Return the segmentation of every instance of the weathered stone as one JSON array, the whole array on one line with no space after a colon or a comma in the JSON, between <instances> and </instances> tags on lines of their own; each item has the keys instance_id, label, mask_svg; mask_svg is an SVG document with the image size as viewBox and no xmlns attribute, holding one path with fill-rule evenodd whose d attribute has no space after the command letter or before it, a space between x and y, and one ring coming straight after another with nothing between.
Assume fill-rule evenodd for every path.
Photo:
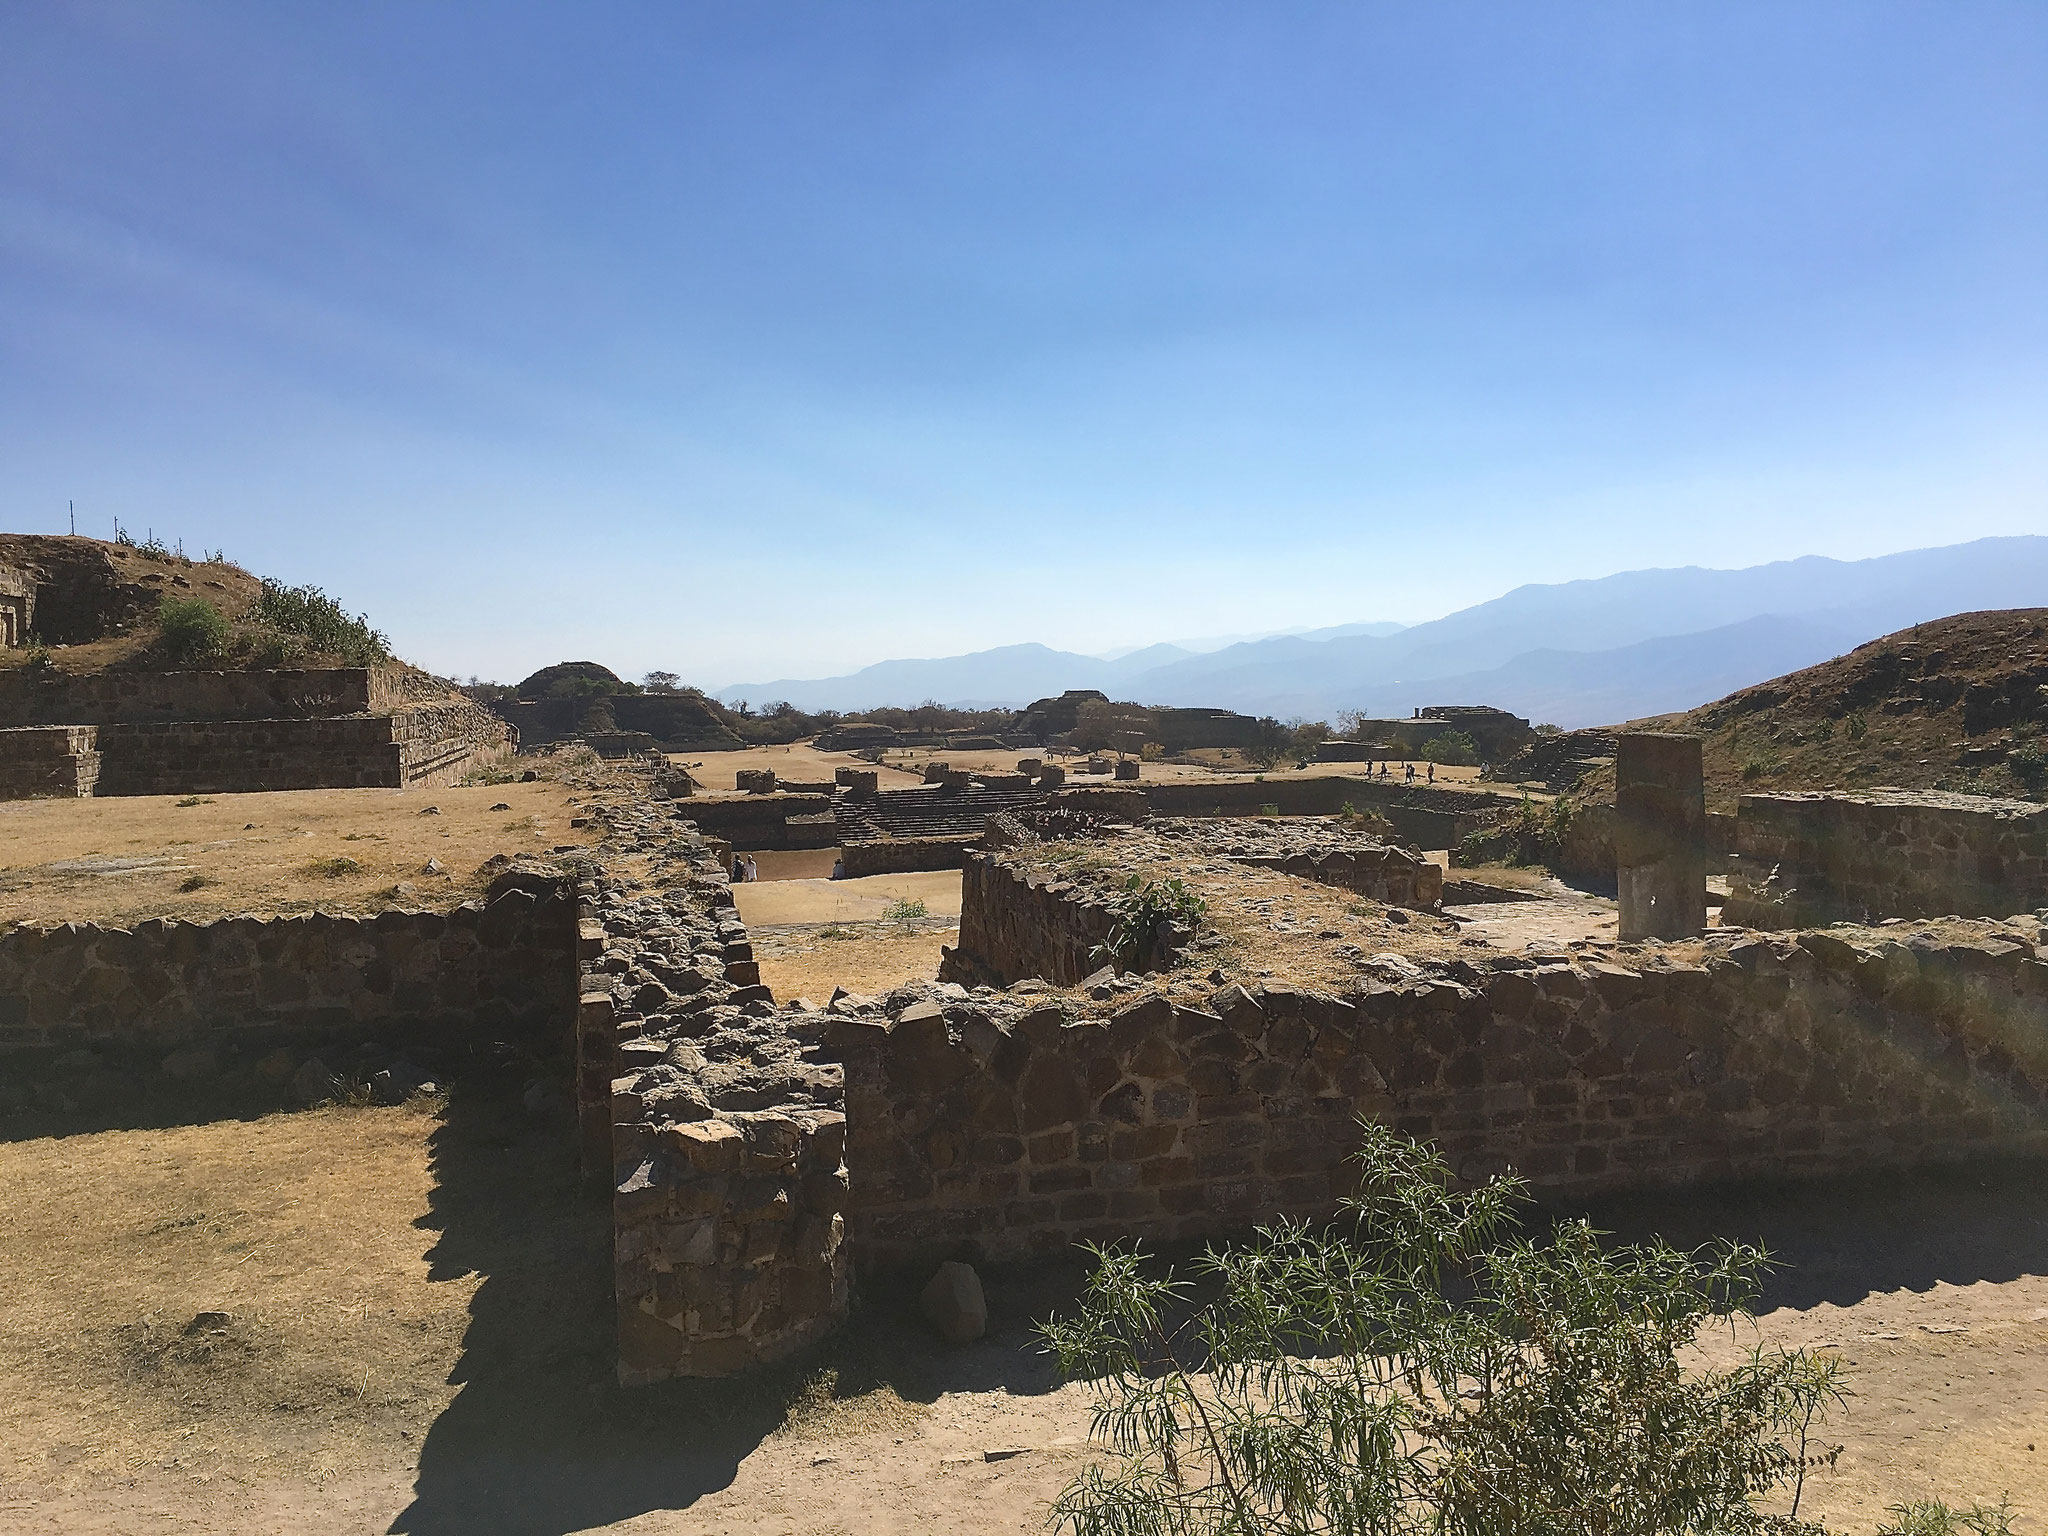
<instances>
[{"instance_id":1,"label":"weathered stone","mask_svg":"<svg viewBox=\"0 0 2048 1536\"><path fill-rule=\"evenodd\" d=\"M955 1346L978 1340L986 1332L987 1312L983 1289L978 1275L971 1265L949 1260L940 1265L921 1293L920 1304L924 1317L944 1341Z\"/></svg>"}]
</instances>

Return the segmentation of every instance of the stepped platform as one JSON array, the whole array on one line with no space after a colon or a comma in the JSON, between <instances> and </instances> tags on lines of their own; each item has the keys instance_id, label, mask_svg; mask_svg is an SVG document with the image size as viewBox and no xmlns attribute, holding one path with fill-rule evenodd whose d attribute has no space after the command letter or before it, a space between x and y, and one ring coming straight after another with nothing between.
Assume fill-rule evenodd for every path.
<instances>
[{"instance_id":1,"label":"stepped platform","mask_svg":"<svg viewBox=\"0 0 2048 1536\"><path fill-rule=\"evenodd\" d=\"M1047 798L1042 791L1026 787L990 788L972 782L964 786L941 784L880 793L864 798L841 797L832 807L842 853L842 871L848 877L962 867L966 849L981 838L991 816L1035 808Z\"/></svg>"},{"instance_id":2,"label":"stepped platform","mask_svg":"<svg viewBox=\"0 0 2048 1536\"><path fill-rule=\"evenodd\" d=\"M492 713L406 668L385 667L229 672L154 672L135 670L89 674L0 673L0 800L52 796L146 796L369 787L400 788L450 783L509 754L516 738Z\"/></svg>"}]
</instances>

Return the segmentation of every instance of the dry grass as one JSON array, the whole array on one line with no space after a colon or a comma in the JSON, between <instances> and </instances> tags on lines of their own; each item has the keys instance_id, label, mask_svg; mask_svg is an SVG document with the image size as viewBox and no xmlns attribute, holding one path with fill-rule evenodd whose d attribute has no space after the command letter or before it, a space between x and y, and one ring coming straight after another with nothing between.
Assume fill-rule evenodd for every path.
<instances>
[{"instance_id":1,"label":"dry grass","mask_svg":"<svg viewBox=\"0 0 2048 1536\"><path fill-rule=\"evenodd\" d=\"M595 829L569 826L586 794L558 781L417 789L312 790L212 796L51 799L0 803L0 923L65 921L127 922L158 916L201 920L235 912L376 911L400 895L421 904L452 904L475 892L477 867L496 854L540 853L593 840ZM424 872L429 859L445 867L439 875Z\"/></svg>"},{"instance_id":2,"label":"dry grass","mask_svg":"<svg viewBox=\"0 0 2048 1536\"><path fill-rule=\"evenodd\" d=\"M0 1399L1 1464L15 1480L77 1482L158 1467L241 1479L346 1468L365 1442L417 1438L453 1395L444 1382L458 1354L475 1275L431 1278L425 1254L432 1238L413 1227L433 1184L427 1138L435 1104L390 1109L331 1109L258 1120L0 1144L0 1207L11 1214L0 1236L0 1371L11 1387Z\"/></svg>"},{"instance_id":3,"label":"dry grass","mask_svg":"<svg viewBox=\"0 0 2048 1536\"><path fill-rule=\"evenodd\" d=\"M764 1532L1041 1529L1046 1502L1083 1463L1088 1403L1029 1350L1029 1321L1071 1305L1072 1270L988 1274L993 1336L979 1346L943 1352L905 1314L904 1292L870 1293L869 1310L824 1349L745 1381L620 1392L609 1385L608 1209L579 1189L566 1120L536 1120L519 1109L516 1084L458 1084L450 1101L393 1110L332 1110L180 1128L0 1144L0 1296L0 1529L79 1535L173 1528L212 1531ZM1762 1313L1765 1340L1838 1350L1853 1395L1826 1435L1847 1445L1839 1468L1809 1486L1809 1510L1844 1532L1869 1532L1890 1500L1938 1494L1958 1503L2011 1494L2024 1533L2048 1505L2048 1283L2037 1233L2048 1221L2038 1165L1617 1201L1594 1216L1629 1238L1657 1230L1688 1246L1715 1232L1767 1241L1785 1258ZM983 1449L1022 1446L1026 1454L990 1465Z\"/></svg>"},{"instance_id":4,"label":"dry grass","mask_svg":"<svg viewBox=\"0 0 2048 1536\"><path fill-rule=\"evenodd\" d=\"M744 884L733 887L736 909L749 928L798 924L861 923L880 919L891 902L922 901L931 917L958 920L961 904L962 873L958 870L883 875L846 880L781 880Z\"/></svg>"},{"instance_id":5,"label":"dry grass","mask_svg":"<svg viewBox=\"0 0 2048 1536\"><path fill-rule=\"evenodd\" d=\"M779 999L807 998L822 1006L838 986L867 996L883 993L912 980L936 977L941 947L957 943L957 928L902 933L891 926L866 924L858 926L833 925L756 938L755 949L763 980Z\"/></svg>"}]
</instances>

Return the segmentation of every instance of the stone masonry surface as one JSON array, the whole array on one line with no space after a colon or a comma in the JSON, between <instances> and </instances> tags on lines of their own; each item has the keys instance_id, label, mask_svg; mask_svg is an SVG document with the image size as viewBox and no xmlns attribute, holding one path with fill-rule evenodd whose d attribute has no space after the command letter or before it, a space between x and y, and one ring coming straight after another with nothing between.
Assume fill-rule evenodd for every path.
<instances>
[{"instance_id":1,"label":"stone masonry surface","mask_svg":"<svg viewBox=\"0 0 2048 1536\"><path fill-rule=\"evenodd\" d=\"M106 724L168 720L266 719L332 716L390 711L406 701L409 690L406 676L397 668L327 668L184 672L120 670L81 674L12 669L0 672L0 726L58 724Z\"/></svg>"},{"instance_id":2,"label":"stone masonry surface","mask_svg":"<svg viewBox=\"0 0 2048 1536\"><path fill-rule=\"evenodd\" d=\"M879 1000L840 999L830 1044L845 1066L853 1252L864 1271L951 1258L1014 1260L1053 1254L1080 1240L1182 1239L1244 1229L1283 1213L1326 1216L1349 1187L1355 1118L1366 1115L1441 1144L1467 1179L1514 1167L1543 1189L1574 1193L1745 1175L1801 1175L2048 1149L2048 963L2038 957L2039 925L1955 925L1810 933L1782 940L1735 932L1686 949L1658 947L1625 965L1556 955L1420 966L1401 984L1361 984L1340 995L1267 982L1225 985L1206 995L1126 980L1088 999L1027 984L1008 992L917 984Z\"/></svg>"},{"instance_id":3,"label":"stone masonry surface","mask_svg":"<svg viewBox=\"0 0 2048 1536\"><path fill-rule=\"evenodd\" d=\"M234 917L206 923L152 920L125 929L86 924L17 927L0 934L0 1056L22 1070L39 1057L86 1045L153 1056L199 1041L263 1048L397 1029L408 1037L536 1039L565 1029L573 1010L574 907L561 874L518 869L494 880L483 899L447 911L391 910L369 917L315 913L285 917Z\"/></svg>"},{"instance_id":4,"label":"stone masonry surface","mask_svg":"<svg viewBox=\"0 0 2048 1536\"><path fill-rule=\"evenodd\" d=\"M1056 817L1042 814L1003 821L987 841L1000 846L969 852L964 866L959 950L946 975L1012 982L1032 976L1064 985L1080 981L1104 963L1100 952L1117 920L1114 904L1119 882L1134 871L1194 875L1216 863L1277 871L1397 906L1434 908L1441 899L1441 867L1323 819L1155 819L1130 827L1083 818L1086 837L1041 839L1030 835L1030 825L1054 826ZM1148 959L1164 965L1192 939L1192 933L1161 933L1148 943Z\"/></svg>"},{"instance_id":5,"label":"stone masonry surface","mask_svg":"<svg viewBox=\"0 0 2048 1536\"><path fill-rule=\"evenodd\" d=\"M2048 903L2048 805L1935 791L1878 791L1855 794L1755 794L1740 798L1736 823L1736 854L1723 921L1770 928L1794 928L1839 920L1868 921L1891 917L2005 915Z\"/></svg>"},{"instance_id":6,"label":"stone masonry surface","mask_svg":"<svg viewBox=\"0 0 2048 1536\"><path fill-rule=\"evenodd\" d=\"M0 727L0 799L21 799L45 796L76 797L93 795L100 771L96 728L91 726Z\"/></svg>"},{"instance_id":7,"label":"stone masonry surface","mask_svg":"<svg viewBox=\"0 0 2048 1536\"><path fill-rule=\"evenodd\" d=\"M581 994L577 1021L578 1093L587 1168L612 1182L619 1380L630 1385L676 1376L722 1376L783 1356L833 1328L848 1308L842 1074L816 1053L827 1018L794 1005L779 1011L762 985L721 864L678 807L644 804L607 810L606 868L580 887Z\"/></svg>"}]
</instances>

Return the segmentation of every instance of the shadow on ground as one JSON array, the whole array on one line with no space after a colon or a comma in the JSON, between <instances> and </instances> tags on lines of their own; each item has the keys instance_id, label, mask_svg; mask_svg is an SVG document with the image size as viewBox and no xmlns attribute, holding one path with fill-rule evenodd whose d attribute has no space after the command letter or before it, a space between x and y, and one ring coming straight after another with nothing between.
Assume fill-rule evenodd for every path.
<instances>
[{"instance_id":1,"label":"shadow on ground","mask_svg":"<svg viewBox=\"0 0 2048 1536\"><path fill-rule=\"evenodd\" d=\"M1847 1307L1878 1293L1930 1291L1940 1282L1958 1286L2048 1274L2048 1160L2016 1159L1799 1182L1755 1182L1605 1198L1584 1212L1600 1227L1627 1241L1654 1235L1688 1248L1718 1237L1763 1244L1777 1264L1757 1304L1758 1315L1780 1308L1806 1309L1823 1302Z\"/></svg>"},{"instance_id":2,"label":"shadow on ground","mask_svg":"<svg viewBox=\"0 0 2048 1536\"><path fill-rule=\"evenodd\" d=\"M1074 1293L1078 1264L990 1276L991 1336L966 1350L943 1351L898 1298L869 1305L838 1335L798 1358L740 1381L675 1383L626 1391L614 1384L609 1201L579 1179L568 1123L540 1125L519 1105L515 1083L475 1080L457 1083L432 1147L437 1184L422 1225L440 1234L428 1255L434 1278L481 1275L454 1380L460 1391L422 1443L413 1501L389 1529L418 1536L549 1536L601 1526L653 1510L681 1509L730 1483L742 1459L792 1417L833 1411L834 1404L884 1393L917 1404L963 1389L1040 1393L1058 1384L1049 1362L1030 1347L1029 1326Z\"/></svg>"},{"instance_id":3,"label":"shadow on ground","mask_svg":"<svg viewBox=\"0 0 2048 1536\"><path fill-rule=\"evenodd\" d=\"M963 1351L941 1351L909 1312L909 1286L873 1299L841 1334L801 1358L738 1382L682 1383L623 1392L613 1384L608 1202L578 1179L567 1123L540 1125L520 1108L511 1082L459 1082L433 1146L438 1184L425 1225L440 1234L429 1256L437 1276L482 1275L455 1378L461 1390L424 1440L413 1502L390 1527L395 1533L557 1536L691 1503L730 1484L741 1461L786 1422L857 1401L927 1403L948 1391L1046 1392L1057 1383L1049 1362L1031 1346L1030 1323L1070 1304L1084 1272L1079 1262L988 1274L992 1337ZM1781 1262L1759 1309L1857 1301L1872 1293L2048 1274L2048 1165L2029 1161L1791 1185L1759 1183L1602 1200L1586 1213L1623 1239L1659 1234L1687 1246L1718 1236L1765 1241Z\"/></svg>"}]
</instances>

